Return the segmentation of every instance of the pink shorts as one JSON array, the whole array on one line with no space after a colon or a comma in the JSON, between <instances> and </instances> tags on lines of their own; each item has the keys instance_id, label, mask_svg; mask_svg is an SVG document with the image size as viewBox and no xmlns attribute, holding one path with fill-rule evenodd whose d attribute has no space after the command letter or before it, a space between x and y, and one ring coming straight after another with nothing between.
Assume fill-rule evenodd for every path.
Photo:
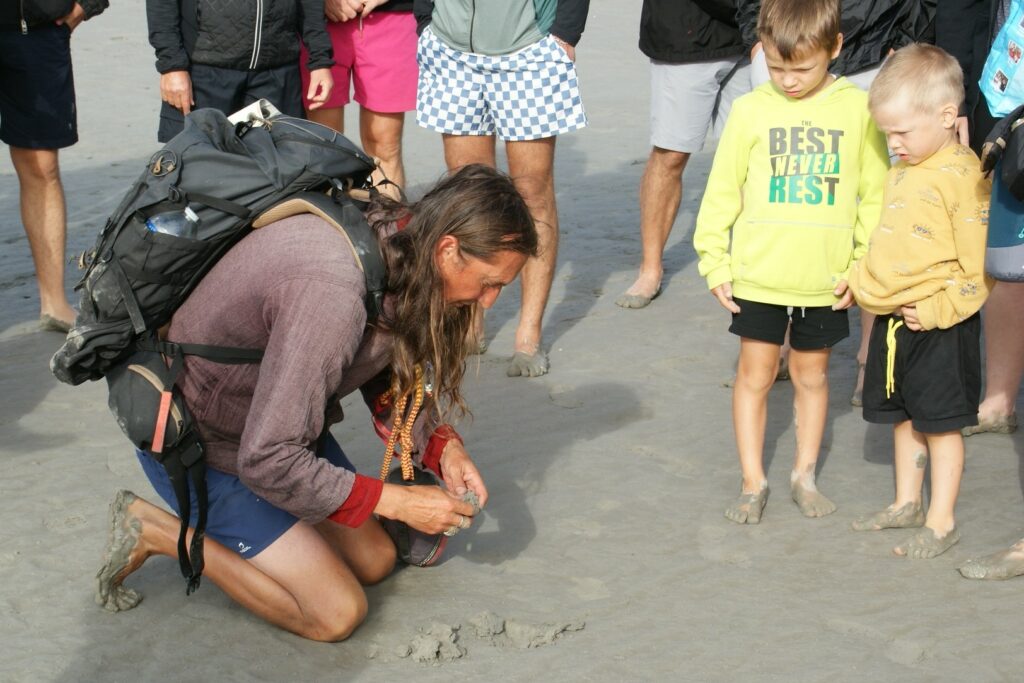
<instances>
[{"instance_id":1,"label":"pink shorts","mask_svg":"<svg viewBox=\"0 0 1024 683\"><path fill-rule=\"evenodd\" d=\"M397 113L415 110L418 72L416 56L417 42L416 21L411 11L373 12L361 22L357 19L341 22L327 22L326 26L332 41L335 64L331 69L334 85L332 93L322 108L336 108L345 106L350 100L350 87L354 88L354 100L367 109L381 113ZM308 54L303 44L300 59L304 103L308 108L308 102L305 98L309 85Z\"/></svg>"}]
</instances>

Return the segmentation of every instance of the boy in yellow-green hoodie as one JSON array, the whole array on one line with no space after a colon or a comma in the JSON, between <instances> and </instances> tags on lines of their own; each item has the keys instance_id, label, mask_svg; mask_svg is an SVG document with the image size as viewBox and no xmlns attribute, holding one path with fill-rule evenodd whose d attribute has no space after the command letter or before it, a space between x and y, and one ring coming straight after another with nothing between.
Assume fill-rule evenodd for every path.
<instances>
[{"instance_id":1,"label":"boy in yellow-green hoodie","mask_svg":"<svg viewBox=\"0 0 1024 683\"><path fill-rule=\"evenodd\" d=\"M962 427L976 425L981 381L979 312L992 284L984 274L990 183L983 175L976 154L957 142L955 125L964 90L961 68L955 59L935 46L911 45L896 52L885 64L871 87L869 103L872 115L900 160L888 174L880 223L872 234L867 254L851 270L850 289L861 307L878 315L871 334L865 372L864 417L868 422L894 425L896 497L889 507L853 521L854 530L925 527L894 548L895 554L925 559L940 555L960 539L953 516L964 462ZM922 503L922 487L929 455L931 462L931 499L926 516Z\"/></svg>"},{"instance_id":2,"label":"boy in yellow-green hoodie","mask_svg":"<svg viewBox=\"0 0 1024 683\"><path fill-rule=\"evenodd\" d=\"M743 478L740 497L724 512L734 523L759 523L769 492L763 461L767 395L776 375L779 351L791 321L790 373L793 380L797 448L790 483L792 497L804 515L815 518L832 513L836 506L816 489L815 473L827 412L828 388L827 373L830 348L849 334L846 310L853 302L846 281L850 264L866 252L868 232L876 225L880 210L882 185L889 165L885 141L868 114L867 95L844 79L830 75L827 67L841 49L839 0L764 0L757 25L772 80L735 101L717 150L696 225L694 245L700 259L699 268L714 296L733 315L730 331L742 338L733 399L733 419Z\"/></svg>"}]
</instances>

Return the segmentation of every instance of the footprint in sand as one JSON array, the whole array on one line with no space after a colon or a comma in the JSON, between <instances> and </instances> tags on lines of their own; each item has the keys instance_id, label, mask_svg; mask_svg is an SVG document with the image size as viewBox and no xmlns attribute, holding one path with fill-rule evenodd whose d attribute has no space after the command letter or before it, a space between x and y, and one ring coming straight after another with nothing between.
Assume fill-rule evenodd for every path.
<instances>
[{"instance_id":1,"label":"footprint in sand","mask_svg":"<svg viewBox=\"0 0 1024 683\"><path fill-rule=\"evenodd\" d=\"M737 538L735 534L728 533L732 529L725 529L718 526L706 526L699 527L697 537L698 552L702 558L709 561L728 564L746 568L751 566L750 556L742 550L729 547L732 541ZM743 542L742 537L737 542Z\"/></svg>"}]
</instances>

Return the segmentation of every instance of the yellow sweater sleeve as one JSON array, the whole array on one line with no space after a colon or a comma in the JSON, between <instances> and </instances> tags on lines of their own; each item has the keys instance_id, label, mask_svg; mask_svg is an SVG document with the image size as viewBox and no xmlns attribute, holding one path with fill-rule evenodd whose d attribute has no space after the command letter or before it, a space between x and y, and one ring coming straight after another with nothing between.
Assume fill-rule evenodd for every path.
<instances>
[{"instance_id":1,"label":"yellow sweater sleeve","mask_svg":"<svg viewBox=\"0 0 1024 683\"><path fill-rule=\"evenodd\" d=\"M742 209L742 190L745 183L752 139L745 133L749 129L745 103L739 99L734 105L728 118L718 145L696 222L693 243L699 259L698 269L700 274L706 278L709 290L732 280L730 253L730 232Z\"/></svg>"},{"instance_id":2,"label":"yellow sweater sleeve","mask_svg":"<svg viewBox=\"0 0 1024 683\"><path fill-rule=\"evenodd\" d=\"M945 286L934 294L916 303L919 321L924 329L947 329L971 316L981 308L990 291L990 281L984 273L984 262L987 242L988 212L991 190L990 183L979 178L975 183L957 183L949 194L955 198L955 204L947 203L947 210L950 214L958 265L954 266Z\"/></svg>"},{"instance_id":3,"label":"yellow sweater sleeve","mask_svg":"<svg viewBox=\"0 0 1024 683\"><path fill-rule=\"evenodd\" d=\"M854 229L854 247L851 263L855 262L862 258L867 251L870 234L878 225L882 207L884 186L890 165L888 150L883 134L879 131L872 118L867 116L867 123L863 138L859 184L857 217ZM850 270L846 270L843 279L848 279Z\"/></svg>"}]
</instances>

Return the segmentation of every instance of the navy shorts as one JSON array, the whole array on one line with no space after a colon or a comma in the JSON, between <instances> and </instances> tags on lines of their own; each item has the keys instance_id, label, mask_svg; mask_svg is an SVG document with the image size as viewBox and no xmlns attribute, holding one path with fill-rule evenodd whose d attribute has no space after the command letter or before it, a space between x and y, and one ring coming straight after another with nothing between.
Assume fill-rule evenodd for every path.
<instances>
[{"instance_id":1,"label":"navy shorts","mask_svg":"<svg viewBox=\"0 0 1024 683\"><path fill-rule=\"evenodd\" d=\"M247 559L253 558L269 546L300 520L260 498L243 484L236 476L207 467L206 476L208 492L208 513L206 535ZM164 467L145 452L136 450L136 454L146 475L156 491L175 514L179 514L176 496ZM334 438L328 435L318 452L318 457L324 457L334 465L354 472L355 468L347 458ZM193 490L190 521L198 519L198 508Z\"/></svg>"},{"instance_id":2,"label":"navy shorts","mask_svg":"<svg viewBox=\"0 0 1024 683\"><path fill-rule=\"evenodd\" d=\"M213 108L230 115L261 98L270 101L281 113L300 118L305 117L302 101L302 84L298 61L293 64L252 71L223 68L199 64L192 65L190 72L195 108ZM184 126L184 116L181 111L164 101L161 108L158 141L166 142L182 131Z\"/></svg>"},{"instance_id":3,"label":"navy shorts","mask_svg":"<svg viewBox=\"0 0 1024 683\"><path fill-rule=\"evenodd\" d=\"M819 350L829 348L850 335L847 310L833 310L830 306L810 307L790 307L733 298L742 311L738 314L732 314L732 323L728 331L739 336L782 346L788 326L790 330L790 347L799 351Z\"/></svg>"},{"instance_id":4,"label":"navy shorts","mask_svg":"<svg viewBox=\"0 0 1024 683\"><path fill-rule=\"evenodd\" d=\"M49 150L65 148L78 142L75 96L70 47L70 29L52 24L32 25L24 35L15 27L0 27L0 140L12 147Z\"/></svg>"},{"instance_id":5,"label":"navy shorts","mask_svg":"<svg viewBox=\"0 0 1024 683\"><path fill-rule=\"evenodd\" d=\"M976 425L981 386L980 315L976 314L951 328L914 332L901 325L890 333L890 320L894 326L902 320L890 315L877 316L869 342L863 397L863 416L867 422L883 424L896 424L910 419L915 431L924 434L949 432ZM890 374L889 347L894 347Z\"/></svg>"}]
</instances>

